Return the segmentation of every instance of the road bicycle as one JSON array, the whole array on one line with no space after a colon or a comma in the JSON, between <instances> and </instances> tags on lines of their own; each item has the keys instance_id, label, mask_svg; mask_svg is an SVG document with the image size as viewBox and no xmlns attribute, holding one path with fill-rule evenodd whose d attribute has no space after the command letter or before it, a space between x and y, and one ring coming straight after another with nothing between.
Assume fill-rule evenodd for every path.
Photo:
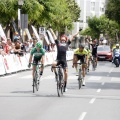
<instances>
[{"instance_id":1,"label":"road bicycle","mask_svg":"<svg viewBox=\"0 0 120 120\"><path fill-rule=\"evenodd\" d=\"M35 63L31 63L31 64L36 66L36 67L33 77L33 86L32 84L33 88L33 93L34 93L39 90L40 80L41 79L40 70L42 64Z\"/></svg>"},{"instance_id":2,"label":"road bicycle","mask_svg":"<svg viewBox=\"0 0 120 120\"><path fill-rule=\"evenodd\" d=\"M78 70L78 84L79 90L81 88L82 84L82 79L83 81L82 74L82 63L81 62L79 63L75 63L73 64L78 64L79 69Z\"/></svg>"},{"instance_id":3,"label":"road bicycle","mask_svg":"<svg viewBox=\"0 0 120 120\"><path fill-rule=\"evenodd\" d=\"M95 70L97 66L96 57L94 56L93 55L91 60L92 64L92 67L94 71L95 71Z\"/></svg>"},{"instance_id":4,"label":"road bicycle","mask_svg":"<svg viewBox=\"0 0 120 120\"><path fill-rule=\"evenodd\" d=\"M63 69L61 65L56 66L51 68L57 68L56 72L57 70L57 75L55 76L57 84L57 89L58 97L61 97L63 95L64 87L64 82L63 73Z\"/></svg>"}]
</instances>

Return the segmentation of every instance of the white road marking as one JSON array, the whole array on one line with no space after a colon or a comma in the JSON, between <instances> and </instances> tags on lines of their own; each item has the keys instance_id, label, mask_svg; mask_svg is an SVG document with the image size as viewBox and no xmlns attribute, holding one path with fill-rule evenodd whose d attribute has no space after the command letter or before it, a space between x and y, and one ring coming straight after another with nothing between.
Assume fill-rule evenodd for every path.
<instances>
[{"instance_id":1,"label":"white road marking","mask_svg":"<svg viewBox=\"0 0 120 120\"><path fill-rule=\"evenodd\" d=\"M102 89L98 89L97 92L100 92L101 90Z\"/></svg>"},{"instance_id":2,"label":"white road marking","mask_svg":"<svg viewBox=\"0 0 120 120\"><path fill-rule=\"evenodd\" d=\"M106 76L109 77L109 74Z\"/></svg>"},{"instance_id":3,"label":"white road marking","mask_svg":"<svg viewBox=\"0 0 120 120\"><path fill-rule=\"evenodd\" d=\"M120 78L116 78L112 77L111 80L111 82L120 82Z\"/></svg>"},{"instance_id":4,"label":"white road marking","mask_svg":"<svg viewBox=\"0 0 120 120\"><path fill-rule=\"evenodd\" d=\"M91 76L88 80L97 80L97 81L101 79L102 77Z\"/></svg>"},{"instance_id":5,"label":"white road marking","mask_svg":"<svg viewBox=\"0 0 120 120\"><path fill-rule=\"evenodd\" d=\"M113 69L113 68L108 72L111 73Z\"/></svg>"},{"instance_id":6,"label":"white road marking","mask_svg":"<svg viewBox=\"0 0 120 120\"><path fill-rule=\"evenodd\" d=\"M96 99L97 98L92 98L89 103L92 104L93 104Z\"/></svg>"},{"instance_id":7,"label":"white road marking","mask_svg":"<svg viewBox=\"0 0 120 120\"><path fill-rule=\"evenodd\" d=\"M87 113L88 112L83 112L80 116L78 120L83 120Z\"/></svg>"},{"instance_id":8,"label":"white road marking","mask_svg":"<svg viewBox=\"0 0 120 120\"><path fill-rule=\"evenodd\" d=\"M101 85L104 85L105 83L106 82L102 82Z\"/></svg>"},{"instance_id":9,"label":"white road marking","mask_svg":"<svg viewBox=\"0 0 120 120\"><path fill-rule=\"evenodd\" d=\"M73 75L75 76L68 76L68 79L77 79L79 77L77 76Z\"/></svg>"}]
</instances>

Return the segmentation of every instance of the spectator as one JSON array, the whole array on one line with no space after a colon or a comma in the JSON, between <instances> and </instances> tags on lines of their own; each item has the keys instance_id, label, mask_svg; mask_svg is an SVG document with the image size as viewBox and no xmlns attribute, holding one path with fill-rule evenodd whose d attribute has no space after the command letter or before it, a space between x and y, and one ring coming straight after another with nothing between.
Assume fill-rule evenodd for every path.
<instances>
[{"instance_id":1,"label":"spectator","mask_svg":"<svg viewBox=\"0 0 120 120\"><path fill-rule=\"evenodd\" d=\"M15 31L13 39L20 39L20 37L17 31L16 33Z\"/></svg>"},{"instance_id":2,"label":"spectator","mask_svg":"<svg viewBox=\"0 0 120 120\"><path fill-rule=\"evenodd\" d=\"M24 42L25 50L25 52L30 52L29 42L25 41L27 42Z\"/></svg>"},{"instance_id":3,"label":"spectator","mask_svg":"<svg viewBox=\"0 0 120 120\"><path fill-rule=\"evenodd\" d=\"M14 39L15 48L14 49L14 53L19 55L22 56L23 56L23 53L26 52L25 47L22 43L21 45L21 43L18 39Z\"/></svg>"},{"instance_id":4,"label":"spectator","mask_svg":"<svg viewBox=\"0 0 120 120\"><path fill-rule=\"evenodd\" d=\"M12 43L12 42L10 38L7 38L7 44L9 48L10 54L13 48Z\"/></svg>"},{"instance_id":5,"label":"spectator","mask_svg":"<svg viewBox=\"0 0 120 120\"><path fill-rule=\"evenodd\" d=\"M56 52L57 48L55 44L52 43L51 46L52 52Z\"/></svg>"},{"instance_id":6,"label":"spectator","mask_svg":"<svg viewBox=\"0 0 120 120\"><path fill-rule=\"evenodd\" d=\"M35 46L37 42L37 39L35 38L33 38L33 43L32 47L36 47Z\"/></svg>"}]
</instances>

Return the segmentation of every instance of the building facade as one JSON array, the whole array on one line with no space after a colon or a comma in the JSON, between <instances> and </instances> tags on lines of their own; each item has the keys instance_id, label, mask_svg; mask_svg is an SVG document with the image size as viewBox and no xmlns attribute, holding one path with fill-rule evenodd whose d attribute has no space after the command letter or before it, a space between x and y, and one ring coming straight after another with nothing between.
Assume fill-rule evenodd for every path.
<instances>
[{"instance_id":1,"label":"building facade","mask_svg":"<svg viewBox=\"0 0 120 120\"><path fill-rule=\"evenodd\" d=\"M74 30L71 32L74 33L80 29L78 28L80 28L84 29L88 27L87 21L89 17L95 16L99 17L105 13L105 10L106 0L75 0L78 4L80 7L81 11L79 20L81 21L79 22L74 23Z\"/></svg>"}]
</instances>

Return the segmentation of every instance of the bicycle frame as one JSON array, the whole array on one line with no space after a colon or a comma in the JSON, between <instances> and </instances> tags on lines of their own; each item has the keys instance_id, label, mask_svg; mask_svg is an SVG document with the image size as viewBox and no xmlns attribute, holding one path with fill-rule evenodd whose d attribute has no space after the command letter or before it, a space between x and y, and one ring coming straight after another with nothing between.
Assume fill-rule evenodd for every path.
<instances>
[{"instance_id":1,"label":"bicycle frame","mask_svg":"<svg viewBox=\"0 0 120 120\"><path fill-rule=\"evenodd\" d=\"M82 63L81 62L79 63L73 63L75 64L79 64L79 69L78 80L79 90L81 88L82 84Z\"/></svg>"},{"instance_id":2,"label":"bicycle frame","mask_svg":"<svg viewBox=\"0 0 120 120\"><path fill-rule=\"evenodd\" d=\"M56 79L57 83L57 89L58 97L62 96L63 94L64 82L62 69L63 69L61 65L57 66L52 68L57 68L58 79Z\"/></svg>"},{"instance_id":3,"label":"bicycle frame","mask_svg":"<svg viewBox=\"0 0 120 120\"><path fill-rule=\"evenodd\" d=\"M41 77L40 74L40 69L39 71L40 65L43 65L41 64L31 63L32 65L36 65L36 68L34 72L33 79L33 93L36 91L40 90L39 89L40 77Z\"/></svg>"}]
</instances>

